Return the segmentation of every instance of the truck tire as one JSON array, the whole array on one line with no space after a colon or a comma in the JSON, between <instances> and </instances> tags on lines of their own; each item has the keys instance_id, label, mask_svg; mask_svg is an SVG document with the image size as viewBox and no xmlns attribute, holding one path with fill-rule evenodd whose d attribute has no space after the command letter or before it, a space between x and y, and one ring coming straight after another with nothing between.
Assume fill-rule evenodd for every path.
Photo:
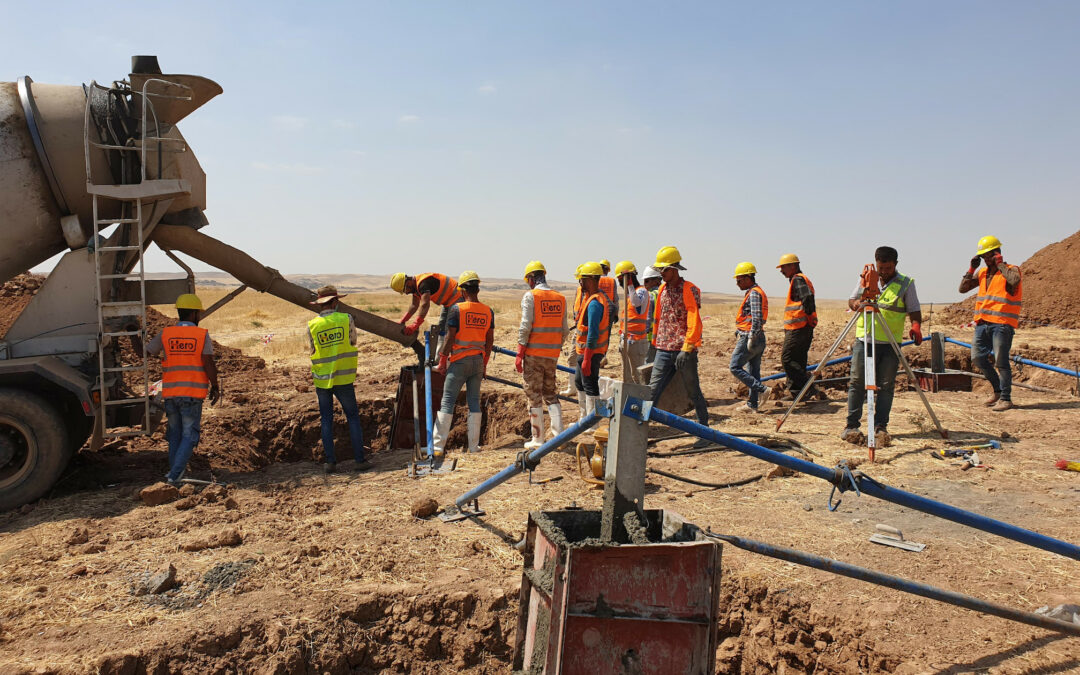
<instances>
[{"instance_id":1,"label":"truck tire","mask_svg":"<svg viewBox=\"0 0 1080 675\"><path fill-rule=\"evenodd\" d=\"M67 429L63 418L58 411L40 396L23 390L0 388L0 511L10 510L35 500L48 492L61 475L71 455Z\"/></svg>"}]
</instances>

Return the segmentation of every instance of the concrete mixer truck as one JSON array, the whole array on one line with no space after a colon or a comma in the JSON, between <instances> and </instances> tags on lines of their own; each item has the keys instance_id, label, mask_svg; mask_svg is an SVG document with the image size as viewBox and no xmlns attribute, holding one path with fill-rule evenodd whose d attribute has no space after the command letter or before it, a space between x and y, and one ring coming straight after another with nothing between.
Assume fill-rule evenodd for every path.
<instances>
[{"instance_id":1,"label":"concrete mixer truck","mask_svg":"<svg viewBox=\"0 0 1080 675\"><path fill-rule=\"evenodd\" d=\"M146 338L147 306L173 303L178 295L194 290L194 276L174 250L234 275L244 285L207 310L208 314L246 288L267 292L309 309L314 293L285 280L277 271L199 231L207 224L205 174L176 124L223 91L217 83L200 76L162 73L155 56L136 56L125 80L76 86L41 84L26 76L13 83L0 82L0 284L63 252L38 292L0 340L0 511L13 508L44 496L63 472L72 454L88 444L93 451L110 439L151 434L162 412L151 386L147 360L127 342ZM419 354L414 337L402 335L396 323L348 306L358 328L413 348ZM187 273L164 279L146 277L142 255L151 244L160 247Z\"/></svg>"}]
</instances>

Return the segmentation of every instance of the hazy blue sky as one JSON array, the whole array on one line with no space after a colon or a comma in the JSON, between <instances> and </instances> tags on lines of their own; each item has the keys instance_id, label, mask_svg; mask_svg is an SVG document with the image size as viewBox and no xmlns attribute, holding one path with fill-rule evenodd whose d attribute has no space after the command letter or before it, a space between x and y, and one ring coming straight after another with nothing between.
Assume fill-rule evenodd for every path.
<instances>
[{"instance_id":1,"label":"hazy blue sky","mask_svg":"<svg viewBox=\"0 0 1080 675\"><path fill-rule=\"evenodd\" d=\"M208 232L284 272L374 273L478 270L481 276L515 277L530 259L544 260L554 278L569 279L576 263L602 257L648 263L661 245L680 247L691 279L707 290L734 292L731 270L741 259L756 262L766 291L781 294L787 284L773 268L780 253L797 251L822 297L845 297L876 245L888 243L900 249L900 269L917 278L923 300L951 300L978 238L991 232L1004 239L1006 260L1017 262L1080 228L1080 2L907 1L901 2L546 2L364 2L5 3L0 81L28 74L38 81L71 84L124 78L132 54L158 54L164 71L204 75L219 82L226 92L180 124L208 175ZM171 262L157 254L152 268L170 270Z\"/></svg>"}]
</instances>

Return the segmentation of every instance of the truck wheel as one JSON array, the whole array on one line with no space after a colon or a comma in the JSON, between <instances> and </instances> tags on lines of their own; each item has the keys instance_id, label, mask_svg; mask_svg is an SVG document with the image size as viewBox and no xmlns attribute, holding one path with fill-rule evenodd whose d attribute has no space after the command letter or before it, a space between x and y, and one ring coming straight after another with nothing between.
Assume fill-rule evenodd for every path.
<instances>
[{"instance_id":1,"label":"truck wheel","mask_svg":"<svg viewBox=\"0 0 1080 675\"><path fill-rule=\"evenodd\" d=\"M38 499L48 491L60 476L70 456L68 438L65 423L58 411L39 396L22 390L0 388L0 511L9 510Z\"/></svg>"}]
</instances>

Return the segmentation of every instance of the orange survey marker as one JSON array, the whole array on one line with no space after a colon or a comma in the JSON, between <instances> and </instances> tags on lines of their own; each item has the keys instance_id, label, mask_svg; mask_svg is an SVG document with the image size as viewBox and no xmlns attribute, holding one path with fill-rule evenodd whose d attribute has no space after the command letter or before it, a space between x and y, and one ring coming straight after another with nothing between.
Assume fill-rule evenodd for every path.
<instances>
[{"instance_id":1,"label":"orange survey marker","mask_svg":"<svg viewBox=\"0 0 1080 675\"><path fill-rule=\"evenodd\" d=\"M1072 461L1062 459L1057 461L1055 465L1057 469L1080 472L1080 460Z\"/></svg>"}]
</instances>

